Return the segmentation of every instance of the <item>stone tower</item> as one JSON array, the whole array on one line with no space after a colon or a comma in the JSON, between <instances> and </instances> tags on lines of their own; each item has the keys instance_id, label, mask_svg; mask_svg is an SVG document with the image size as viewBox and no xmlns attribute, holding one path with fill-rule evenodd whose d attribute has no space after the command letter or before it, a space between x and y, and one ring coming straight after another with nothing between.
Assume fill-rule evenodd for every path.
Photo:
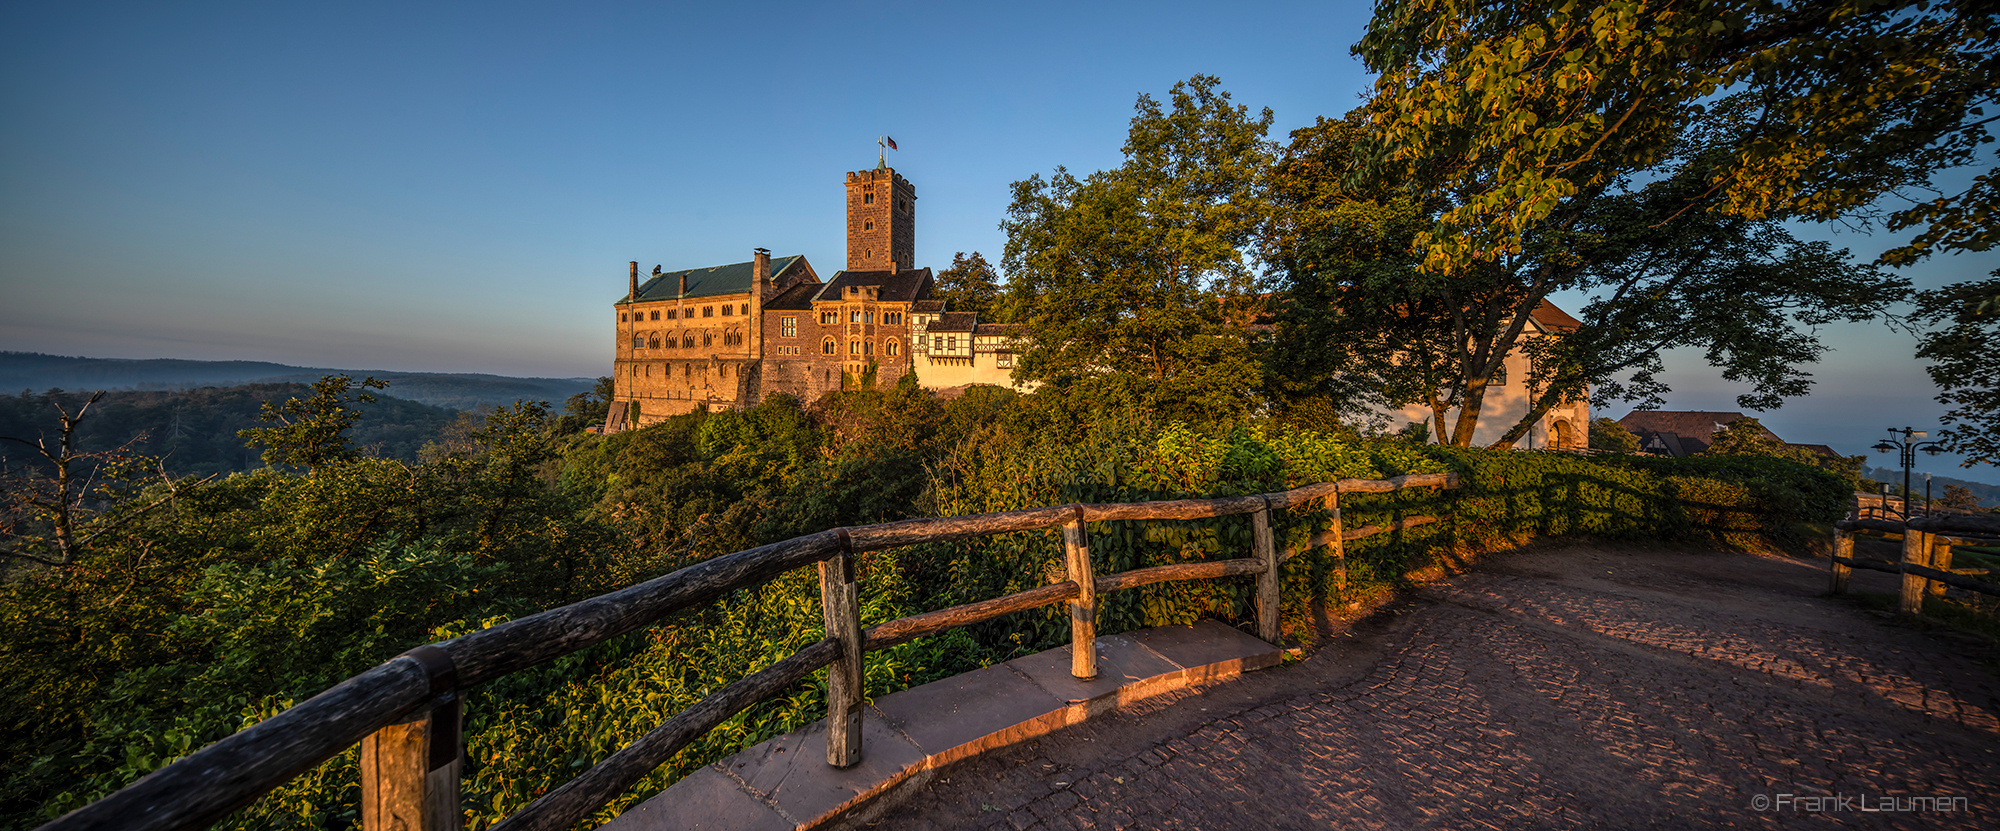
<instances>
[{"instance_id":1,"label":"stone tower","mask_svg":"<svg viewBox=\"0 0 2000 831\"><path fill-rule=\"evenodd\" d=\"M847 271L897 271L914 267L914 205L916 198L913 186L891 168L880 166L876 169L848 173L846 177L847 214Z\"/></svg>"}]
</instances>

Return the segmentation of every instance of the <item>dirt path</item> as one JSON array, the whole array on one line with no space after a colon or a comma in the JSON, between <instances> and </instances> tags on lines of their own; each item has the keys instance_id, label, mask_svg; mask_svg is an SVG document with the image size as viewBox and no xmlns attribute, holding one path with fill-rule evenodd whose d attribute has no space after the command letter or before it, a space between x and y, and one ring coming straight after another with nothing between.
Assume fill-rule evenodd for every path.
<instances>
[{"instance_id":1,"label":"dirt path","mask_svg":"<svg viewBox=\"0 0 2000 831\"><path fill-rule=\"evenodd\" d=\"M1912 629L1824 594L1824 564L1737 554L1572 546L1528 551L1495 559L1476 572L1429 587L1344 631L1311 659L1209 689L1153 702L945 769L930 785L896 799L861 828L1288 828L1753 827L1809 824L1904 828L2000 826L2000 651L1970 638ZM1891 576L1857 572L1857 589L1892 591Z\"/></svg>"}]
</instances>

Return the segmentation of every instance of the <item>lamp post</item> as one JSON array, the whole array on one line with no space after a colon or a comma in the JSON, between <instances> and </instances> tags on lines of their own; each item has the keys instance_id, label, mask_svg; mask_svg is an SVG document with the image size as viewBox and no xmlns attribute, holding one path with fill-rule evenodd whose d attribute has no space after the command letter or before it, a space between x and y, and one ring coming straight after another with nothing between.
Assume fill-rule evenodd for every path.
<instances>
[{"instance_id":1,"label":"lamp post","mask_svg":"<svg viewBox=\"0 0 2000 831\"><path fill-rule=\"evenodd\" d=\"M1934 456L1944 451L1942 443L1935 441L1915 441L1927 437L1927 432L1905 428L1887 428L1892 437L1877 443L1871 448L1881 453L1900 452L1900 459L1903 472L1903 498L1902 515L1906 522L1910 517L1911 485L1911 470L1916 452L1920 450Z\"/></svg>"}]
</instances>

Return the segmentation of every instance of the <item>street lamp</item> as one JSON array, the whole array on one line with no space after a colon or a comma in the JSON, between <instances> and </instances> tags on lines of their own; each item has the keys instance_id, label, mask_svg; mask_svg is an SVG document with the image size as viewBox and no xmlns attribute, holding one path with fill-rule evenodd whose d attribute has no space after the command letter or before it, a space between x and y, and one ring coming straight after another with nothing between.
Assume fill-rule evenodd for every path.
<instances>
[{"instance_id":1,"label":"street lamp","mask_svg":"<svg viewBox=\"0 0 2000 831\"><path fill-rule=\"evenodd\" d=\"M1900 452L1900 459L1903 472L1903 503L1902 512L1905 522L1910 518L1911 474L1915 453L1920 450L1933 456L1944 451L1943 443L1936 441L1915 441L1927 437L1927 432L1904 428L1887 428L1892 436L1900 435L1901 439L1889 438L1877 443L1871 448L1881 453Z\"/></svg>"}]
</instances>

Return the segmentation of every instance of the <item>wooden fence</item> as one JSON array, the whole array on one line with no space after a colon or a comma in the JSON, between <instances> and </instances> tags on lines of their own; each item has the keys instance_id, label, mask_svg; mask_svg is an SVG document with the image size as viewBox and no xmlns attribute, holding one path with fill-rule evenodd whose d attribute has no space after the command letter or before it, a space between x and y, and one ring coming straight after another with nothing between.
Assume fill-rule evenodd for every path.
<instances>
[{"instance_id":1,"label":"wooden fence","mask_svg":"<svg viewBox=\"0 0 2000 831\"><path fill-rule=\"evenodd\" d=\"M738 589L758 585L794 568L818 563L826 638L708 696L497 825L498 830L565 829L588 817L704 733L742 710L828 666L827 763L845 768L861 760L862 658L867 651L1041 606L1069 603L1075 677L1096 677L1095 623L1097 594L1163 582L1255 575L1258 636L1274 643L1279 637L1279 565L1302 551L1330 545L1345 579L1345 541L1435 522L1435 517L1408 517L1386 525L1344 530L1338 500L1343 493L1383 493L1413 487L1458 487L1453 474L1417 474L1385 480L1344 479L1277 493L1228 498L1117 504L1073 504L975 516L923 519L830 530L719 557L628 588L414 649L144 777L130 786L43 826L44 831L104 829L160 830L204 828L298 775L360 743L363 828L373 831L395 828L430 831L460 827L461 702L466 689L607 641ZM854 553L1055 527L1062 529L1066 580L1022 592L861 628ZM1153 567L1100 576L1093 574L1086 523L1125 520L1183 520L1243 514L1251 515L1254 551L1246 558ZM1277 551L1271 525L1271 511L1323 502L1332 526L1295 549Z\"/></svg>"},{"instance_id":2,"label":"wooden fence","mask_svg":"<svg viewBox=\"0 0 2000 831\"><path fill-rule=\"evenodd\" d=\"M1845 593L1854 567L1902 575L1898 610L1912 615L1921 612L1925 597L1942 595L1947 585L2000 597L2000 586L1951 572L1952 545L2000 545L2000 517L1945 513L1893 519L1883 518L1879 511L1870 512L1867 505L1858 504L1848 518L1836 522L1830 568L1830 592L1836 594ZM1854 558L1854 535L1862 533L1903 537L1901 560L1895 563Z\"/></svg>"}]
</instances>

